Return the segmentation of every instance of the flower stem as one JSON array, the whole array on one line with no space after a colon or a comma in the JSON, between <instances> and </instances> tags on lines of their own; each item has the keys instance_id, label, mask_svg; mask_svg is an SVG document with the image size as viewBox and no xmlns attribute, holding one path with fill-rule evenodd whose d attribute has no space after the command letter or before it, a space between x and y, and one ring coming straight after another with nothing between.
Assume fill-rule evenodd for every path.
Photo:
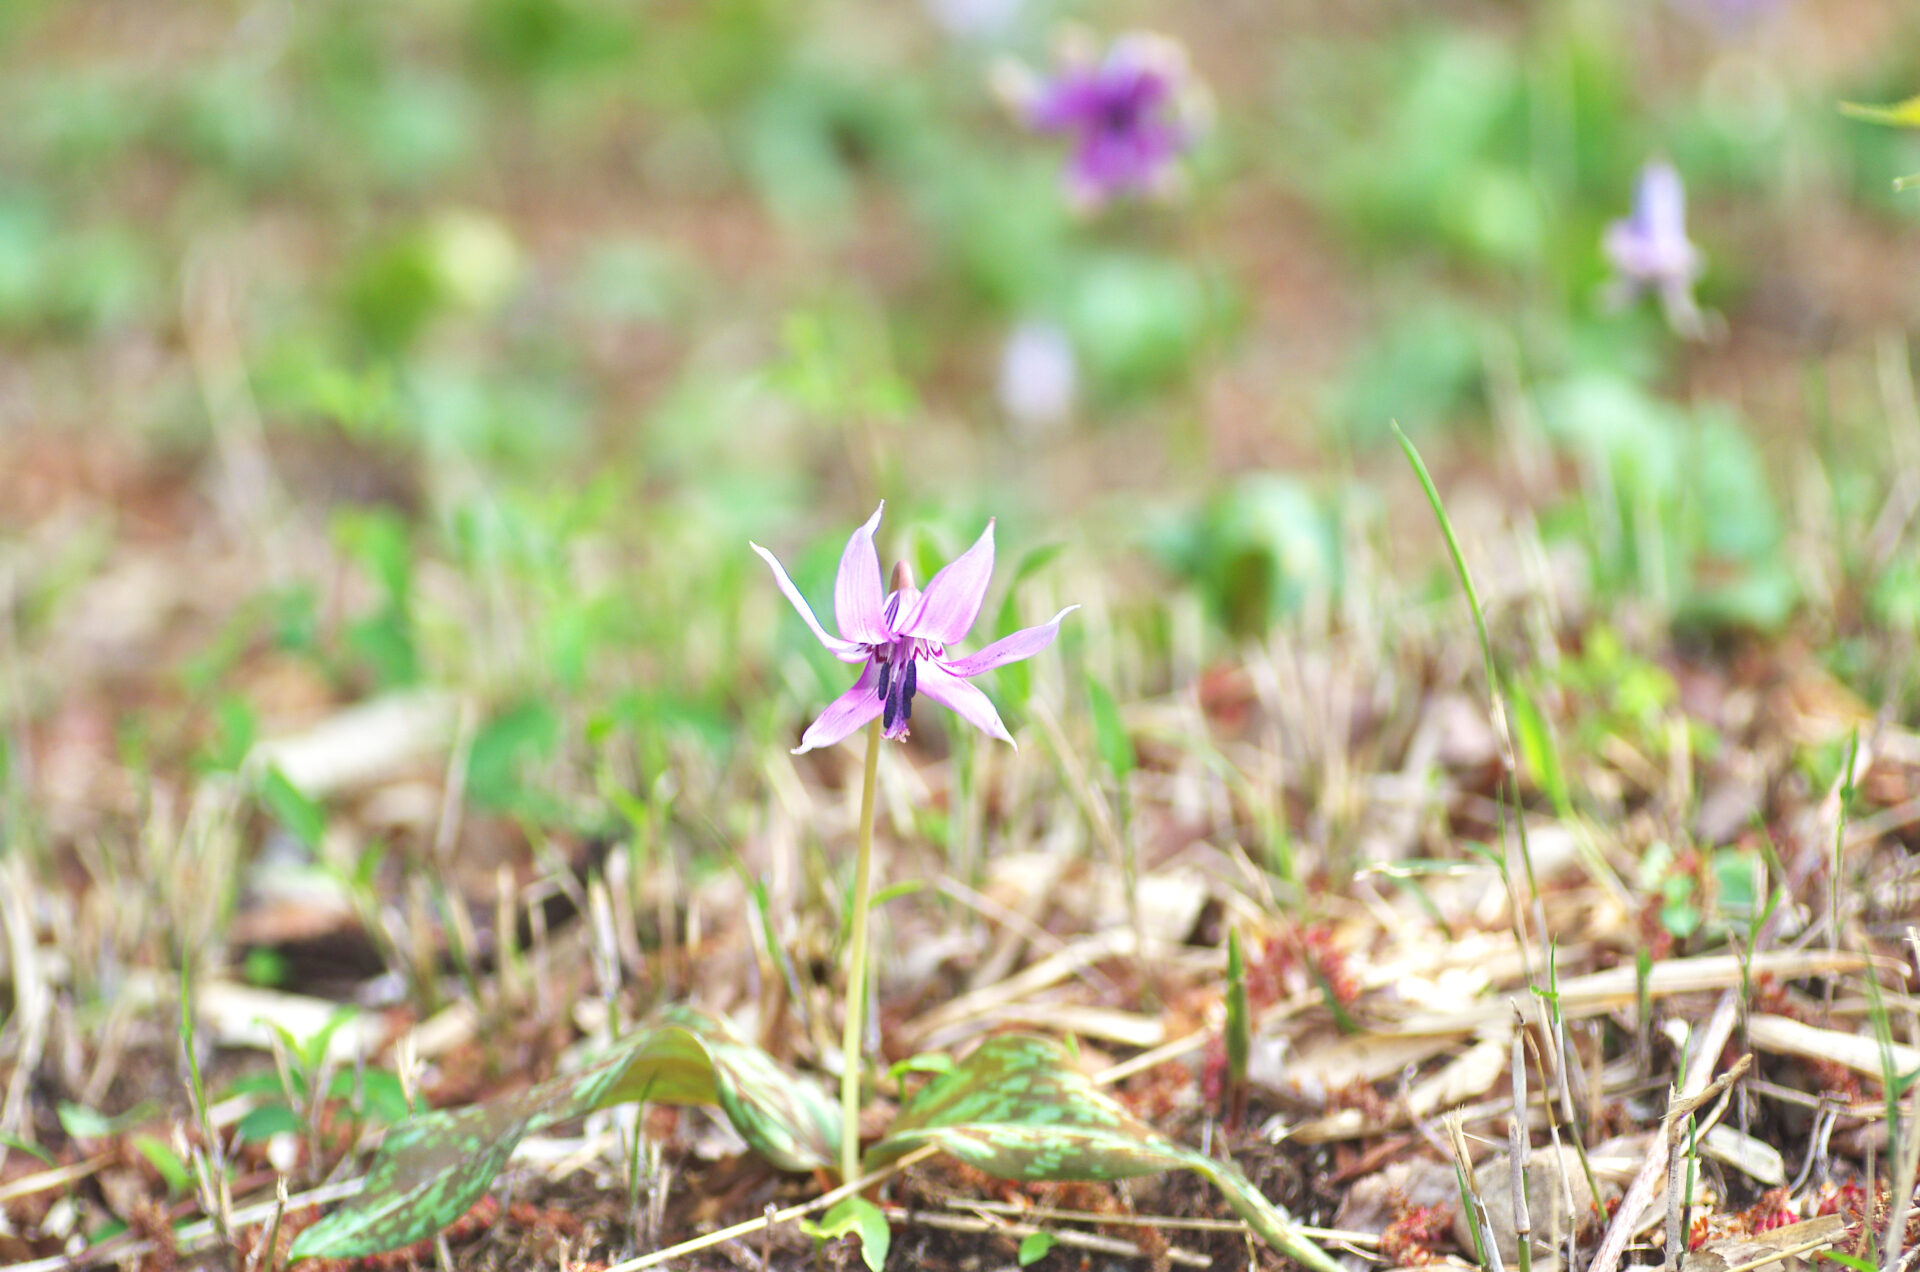
<instances>
[{"instance_id":1,"label":"flower stem","mask_svg":"<svg viewBox=\"0 0 1920 1272\"><path fill-rule=\"evenodd\" d=\"M848 1182L860 1177L859 1127L861 1062L866 1008L869 898L878 755L881 744L881 722L876 718L868 728L853 898L853 910L843 1043L841 1179Z\"/></svg>"}]
</instances>

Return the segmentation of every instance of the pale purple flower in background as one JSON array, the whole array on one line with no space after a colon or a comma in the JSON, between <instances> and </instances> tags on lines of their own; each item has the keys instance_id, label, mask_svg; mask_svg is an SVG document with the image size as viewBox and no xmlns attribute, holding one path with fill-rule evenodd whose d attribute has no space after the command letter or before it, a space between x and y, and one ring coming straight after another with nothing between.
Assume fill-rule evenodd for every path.
<instances>
[{"instance_id":1,"label":"pale purple flower in background","mask_svg":"<svg viewBox=\"0 0 1920 1272\"><path fill-rule=\"evenodd\" d=\"M935 21L952 35L975 39L990 39L1004 34L1013 27L1024 0L923 0L924 6Z\"/></svg>"},{"instance_id":2,"label":"pale purple flower in background","mask_svg":"<svg viewBox=\"0 0 1920 1272\"><path fill-rule=\"evenodd\" d=\"M1738 34L1760 22L1785 6L1785 0L1669 0L1670 6L1702 24L1726 35Z\"/></svg>"},{"instance_id":3,"label":"pale purple flower in background","mask_svg":"<svg viewBox=\"0 0 1920 1272\"><path fill-rule=\"evenodd\" d=\"M1082 41L1066 49L1055 77L1042 81L1018 71L1003 83L1027 126L1041 133L1070 136L1074 145L1063 175L1069 198L1078 206L1093 208L1121 195L1165 193L1176 184L1176 160L1191 147L1206 122L1205 93L1191 75L1184 49L1168 37L1138 32L1120 36L1100 58Z\"/></svg>"},{"instance_id":4,"label":"pale purple flower in background","mask_svg":"<svg viewBox=\"0 0 1920 1272\"><path fill-rule=\"evenodd\" d=\"M953 657L948 648L965 637L979 614L993 567L993 521L972 547L934 575L924 591L914 589L903 562L895 574L895 589L883 596L879 560L872 541L885 503L850 536L836 576L834 604L839 638L827 634L778 560L758 544L749 544L773 569L776 583L823 645L841 662L864 664L853 688L829 705L804 733L796 754L838 742L878 717L888 739L906 737L916 694L923 694L992 736L1013 742L993 705L968 679L991 669L1030 657L1051 644L1064 617L1078 606L1064 608L1048 623L1016 632L971 655Z\"/></svg>"},{"instance_id":5,"label":"pale purple flower in background","mask_svg":"<svg viewBox=\"0 0 1920 1272\"><path fill-rule=\"evenodd\" d=\"M1072 413L1078 389L1078 369L1074 350L1068 334L1054 323L1028 319L1016 325L1008 336L1001 352L998 381L998 395L1003 409L1019 431L1032 435L1049 432L1064 424Z\"/></svg>"},{"instance_id":6,"label":"pale purple flower in background","mask_svg":"<svg viewBox=\"0 0 1920 1272\"><path fill-rule=\"evenodd\" d=\"M1652 290L1659 296L1670 324L1679 333L1692 336L1703 333L1703 318L1692 296L1693 285L1705 266L1700 253L1687 237L1685 226L1685 190L1678 172L1667 162L1654 161L1644 165L1636 183L1630 216L1610 224L1603 238L1603 251L1616 272L1609 290L1615 303L1625 303L1644 290Z\"/></svg>"}]
</instances>

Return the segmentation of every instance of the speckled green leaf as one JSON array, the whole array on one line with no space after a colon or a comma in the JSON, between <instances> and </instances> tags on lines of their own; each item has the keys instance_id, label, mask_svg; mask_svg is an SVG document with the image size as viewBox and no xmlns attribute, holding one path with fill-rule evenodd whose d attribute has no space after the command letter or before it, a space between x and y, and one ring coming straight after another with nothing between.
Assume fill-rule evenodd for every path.
<instances>
[{"instance_id":1,"label":"speckled green leaf","mask_svg":"<svg viewBox=\"0 0 1920 1272\"><path fill-rule=\"evenodd\" d=\"M985 1172L1012 1180L1111 1180L1173 1169L1193 1170L1219 1187L1236 1213L1272 1246L1316 1272L1337 1272L1337 1264L1300 1234L1289 1216L1265 1197L1232 1163L1219 1161L1170 1140L1137 1119L1073 1068L1067 1051L1051 1038L1010 1034L988 1040L948 1074L932 1082L906 1103L886 1136L867 1153L869 1169L931 1143Z\"/></svg>"},{"instance_id":2,"label":"speckled green leaf","mask_svg":"<svg viewBox=\"0 0 1920 1272\"><path fill-rule=\"evenodd\" d=\"M352 1258L389 1250L431 1237L463 1214L501 1171L522 1137L554 1123L618 1104L642 1100L674 1104L718 1104L754 1150L782 1169L807 1170L838 1160L838 1109L824 1092L783 1069L767 1055L738 1039L721 1021L684 1007L668 1008L589 1067L488 1104L420 1114L389 1133L360 1193L296 1239L292 1257Z\"/></svg>"}]
</instances>

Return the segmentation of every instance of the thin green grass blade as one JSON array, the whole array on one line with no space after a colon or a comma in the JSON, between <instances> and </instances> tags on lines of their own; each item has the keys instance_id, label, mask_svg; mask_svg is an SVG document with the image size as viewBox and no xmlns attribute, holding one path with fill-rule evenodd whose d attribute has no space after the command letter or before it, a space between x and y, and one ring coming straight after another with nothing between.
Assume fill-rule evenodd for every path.
<instances>
[{"instance_id":1,"label":"thin green grass blade","mask_svg":"<svg viewBox=\"0 0 1920 1272\"><path fill-rule=\"evenodd\" d=\"M906 1103L886 1136L869 1151L865 1164L869 1171L924 1145L935 1145L988 1174L1011 1180L1113 1180L1174 1169L1192 1170L1219 1188L1234 1211L1270 1245L1316 1272L1334 1272L1338 1265L1304 1236L1285 1212L1265 1197L1238 1168L1170 1140L1137 1119L1073 1067L1064 1046L1052 1039L1030 1035L1006 1035L989 1039L948 1074L931 1083Z\"/></svg>"},{"instance_id":2,"label":"thin green grass blade","mask_svg":"<svg viewBox=\"0 0 1920 1272\"><path fill-rule=\"evenodd\" d=\"M1856 118L1889 126L1920 127L1920 96L1915 96L1889 106L1858 103L1843 101L1838 104L1841 113Z\"/></svg>"},{"instance_id":3,"label":"thin green grass blade","mask_svg":"<svg viewBox=\"0 0 1920 1272\"><path fill-rule=\"evenodd\" d=\"M615 1105L643 1100L661 1104L718 1104L752 1148L781 1169L808 1170L832 1164L838 1153L838 1111L825 1093L779 1066L772 1058L738 1039L722 1021L676 1006L663 1011L598 1062L576 1073L557 1077L517 1095L481 1105L419 1114L388 1134L361 1193L298 1237L291 1257L354 1258L386 1251L431 1237L465 1213L503 1169L522 1138L546 1126Z\"/></svg>"}]
</instances>

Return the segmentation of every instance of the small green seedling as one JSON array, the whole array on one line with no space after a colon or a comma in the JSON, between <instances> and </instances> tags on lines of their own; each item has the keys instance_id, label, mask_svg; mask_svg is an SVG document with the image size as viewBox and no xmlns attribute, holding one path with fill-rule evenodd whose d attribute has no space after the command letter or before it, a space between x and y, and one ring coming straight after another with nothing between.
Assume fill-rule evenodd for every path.
<instances>
[{"instance_id":1,"label":"small green seedling","mask_svg":"<svg viewBox=\"0 0 1920 1272\"><path fill-rule=\"evenodd\" d=\"M1017 1252L1018 1266L1027 1267L1045 1257L1057 1243L1057 1238L1051 1233L1044 1231L1034 1231L1023 1238Z\"/></svg>"},{"instance_id":2,"label":"small green seedling","mask_svg":"<svg viewBox=\"0 0 1920 1272\"><path fill-rule=\"evenodd\" d=\"M1244 1121L1248 1094L1248 1069L1251 1045L1251 1025L1246 983L1244 958L1238 931L1230 928L1228 933L1227 980L1225 999L1224 1047L1227 1065L1226 1088L1226 1124L1228 1131L1237 1130Z\"/></svg>"},{"instance_id":3,"label":"small green seedling","mask_svg":"<svg viewBox=\"0 0 1920 1272\"><path fill-rule=\"evenodd\" d=\"M862 1258L870 1272L881 1272L890 1249L891 1231L887 1218L878 1205L859 1196L851 1196L843 1199L828 1210L820 1221L800 1220L800 1228L820 1242L851 1234L859 1236Z\"/></svg>"}]
</instances>

